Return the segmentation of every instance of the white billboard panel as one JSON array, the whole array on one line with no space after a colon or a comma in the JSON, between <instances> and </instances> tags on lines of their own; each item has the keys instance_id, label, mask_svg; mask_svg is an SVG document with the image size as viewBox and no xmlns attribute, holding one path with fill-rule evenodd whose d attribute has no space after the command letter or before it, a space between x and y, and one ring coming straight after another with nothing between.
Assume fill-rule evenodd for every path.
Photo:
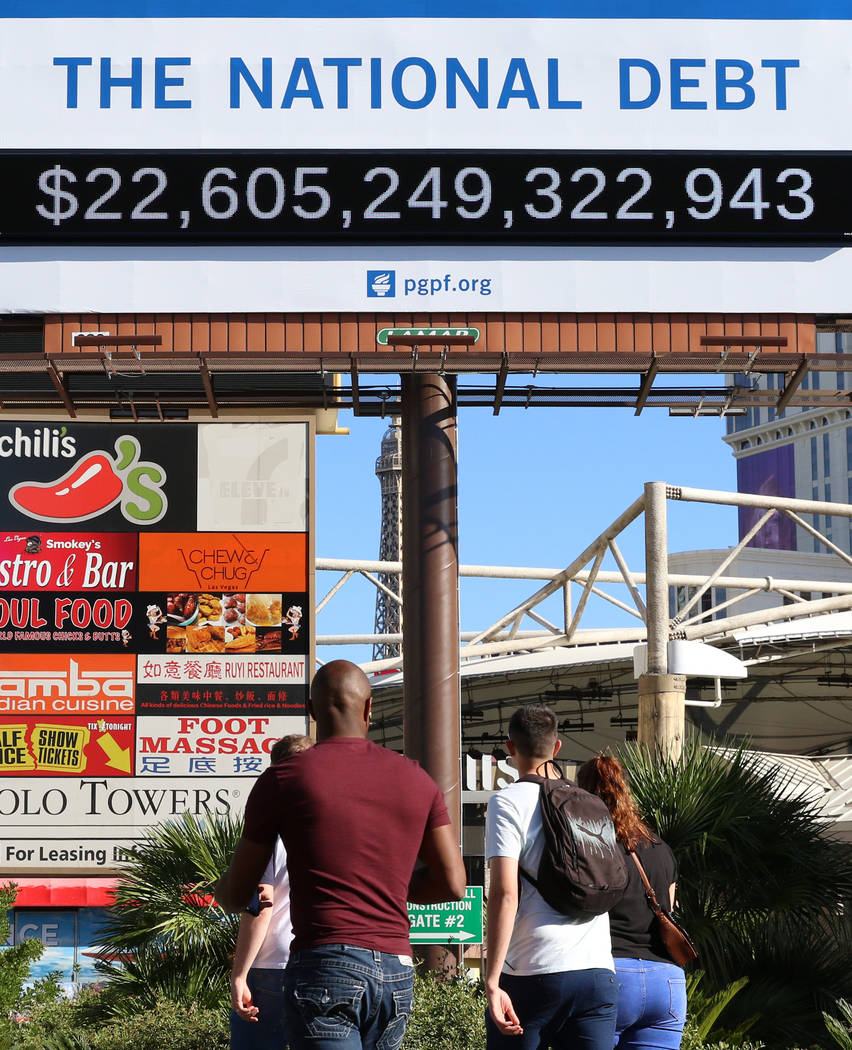
<instances>
[{"instance_id":1,"label":"white billboard panel","mask_svg":"<svg viewBox=\"0 0 852 1050\"><path fill-rule=\"evenodd\" d=\"M831 313L844 308L852 285L852 250L814 247L624 247L565 248L445 248L435 251L420 249L258 250L259 259L247 260L248 249L171 249L166 259L155 249L136 249L132 263L117 249L64 249L59 260L46 248L0 250L0 311L71 312L107 308L113 311L265 311L271 301L284 311L350 311L418 313L433 311L622 311ZM488 281L488 296L444 289L447 275ZM395 274L396 292L380 298L371 295L372 273ZM407 291L406 281L415 281L415 292Z\"/></svg>"},{"instance_id":2,"label":"white billboard panel","mask_svg":"<svg viewBox=\"0 0 852 1050\"><path fill-rule=\"evenodd\" d=\"M44 0L0 0L0 117L4 194L0 204L0 310L48 312L216 312L414 310L441 311L835 311L843 309L851 275L852 205L846 188L852 175L852 7L847 0L678 4L670 0L593 2L437 0L426 8L416 0L320 0L310 8L268 0L188 2L184 0ZM266 495L267 513L282 513L285 502ZM376 277L394 270L396 287Z\"/></svg>"},{"instance_id":3,"label":"white billboard panel","mask_svg":"<svg viewBox=\"0 0 852 1050\"><path fill-rule=\"evenodd\" d=\"M72 779L42 778L27 783L6 781L0 785L0 820L3 824L0 870L11 874L89 873L106 875L120 867L123 846L132 845L144 829L188 813L200 818L210 814L240 815L253 779L223 777L211 782L194 778L136 778L129 780L100 777Z\"/></svg>"},{"instance_id":4,"label":"white billboard panel","mask_svg":"<svg viewBox=\"0 0 852 1050\"><path fill-rule=\"evenodd\" d=\"M175 717L139 717L136 724L136 750L138 773L165 776L212 776L217 778L235 775L258 775L269 765L272 746L282 736L294 734L304 735L307 727L305 717L257 715L212 715L206 714Z\"/></svg>"},{"instance_id":5,"label":"white billboard panel","mask_svg":"<svg viewBox=\"0 0 852 1050\"><path fill-rule=\"evenodd\" d=\"M408 148L583 149L852 149L852 127L839 117L852 103L847 57L852 49L852 24L843 20L800 21L748 16L746 4L738 18L657 18L538 17L519 4L514 17L464 17L464 2L454 18L396 18L396 5L382 5L388 17L191 18L74 17L71 3L56 5L57 17L6 20L0 54L0 92L5 149L81 148L330 149Z\"/></svg>"},{"instance_id":6,"label":"white billboard panel","mask_svg":"<svg viewBox=\"0 0 852 1050\"><path fill-rule=\"evenodd\" d=\"M241 531L265 531L304 532L307 527L307 499L304 481L306 470L307 450L305 428L274 428L245 424L216 423L207 425L201 424L198 429L198 521L216 521L218 529L232 528Z\"/></svg>"}]
</instances>

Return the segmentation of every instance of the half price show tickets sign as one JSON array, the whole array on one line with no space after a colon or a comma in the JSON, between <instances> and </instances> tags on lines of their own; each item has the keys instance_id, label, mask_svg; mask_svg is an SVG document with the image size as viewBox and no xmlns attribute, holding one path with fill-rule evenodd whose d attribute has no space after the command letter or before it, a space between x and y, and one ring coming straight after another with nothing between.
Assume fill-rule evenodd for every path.
<instances>
[{"instance_id":1,"label":"half price show tickets sign","mask_svg":"<svg viewBox=\"0 0 852 1050\"><path fill-rule=\"evenodd\" d=\"M128 845L147 824L186 813L238 812L254 778L268 765L271 745L284 734L305 732L312 622L308 499L311 444L308 423L265 424L49 425L21 423L0 424L0 776L8 779L0 788L0 874L112 871L122 850L103 847L104 836ZM97 807L69 803L85 784ZM38 849L30 841L34 820L40 825ZM226 791L222 802L221 783L243 784ZM212 787L201 790L198 779L208 777Z\"/></svg>"}]
</instances>

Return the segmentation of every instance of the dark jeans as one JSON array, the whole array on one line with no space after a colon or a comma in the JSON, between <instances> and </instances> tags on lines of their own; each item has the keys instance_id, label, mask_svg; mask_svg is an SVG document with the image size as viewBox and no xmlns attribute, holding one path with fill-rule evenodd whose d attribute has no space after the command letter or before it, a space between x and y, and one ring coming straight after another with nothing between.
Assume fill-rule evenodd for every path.
<instances>
[{"instance_id":1,"label":"dark jeans","mask_svg":"<svg viewBox=\"0 0 852 1050\"><path fill-rule=\"evenodd\" d=\"M613 1050L615 1029L617 990L614 972L607 969L587 969L529 976L501 975L500 985L509 995L524 1031L521 1036L503 1036L487 1014L487 1050L540 1050L550 1046L554 1050Z\"/></svg>"},{"instance_id":2,"label":"dark jeans","mask_svg":"<svg viewBox=\"0 0 852 1050\"><path fill-rule=\"evenodd\" d=\"M615 960L619 993L616 1047L620 1050L679 1050L686 1017L686 993L684 971L676 965L637 959L619 959Z\"/></svg>"},{"instance_id":3,"label":"dark jeans","mask_svg":"<svg viewBox=\"0 0 852 1050\"><path fill-rule=\"evenodd\" d=\"M230 1014L230 1050L283 1050L287 1042L283 1015L284 997L284 970L280 968L251 968L247 976L247 983L251 991L253 1004L258 1007L258 1021L245 1021L232 1010Z\"/></svg>"},{"instance_id":4,"label":"dark jeans","mask_svg":"<svg viewBox=\"0 0 852 1050\"><path fill-rule=\"evenodd\" d=\"M412 1002L414 973L410 958L345 945L325 945L293 953L285 973L285 1020L292 1050L399 1050Z\"/></svg>"}]
</instances>

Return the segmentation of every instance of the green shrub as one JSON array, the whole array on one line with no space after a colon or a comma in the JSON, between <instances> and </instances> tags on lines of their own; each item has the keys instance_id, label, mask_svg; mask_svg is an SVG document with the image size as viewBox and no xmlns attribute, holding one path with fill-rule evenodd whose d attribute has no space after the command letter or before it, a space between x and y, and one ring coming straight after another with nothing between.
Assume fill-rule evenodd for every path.
<instances>
[{"instance_id":1,"label":"green shrub","mask_svg":"<svg viewBox=\"0 0 852 1050\"><path fill-rule=\"evenodd\" d=\"M227 1017L221 1010L182 1005L168 1000L160 1000L155 1007L120 1021L104 1022L95 992L84 992L74 1001L63 1001L46 1004L36 1009L27 1022L20 1024L9 1050L227 1050L229 1043Z\"/></svg>"},{"instance_id":2,"label":"green shrub","mask_svg":"<svg viewBox=\"0 0 852 1050\"><path fill-rule=\"evenodd\" d=\"M414 1004L401 1050L481 1050L485 1045L485 1012L487 1003L481 981L473 983L462 977L446 979L428 973L415 978Z\"/></svg>"},{"instance_id":3,"label":"green shrub","mask_svg":"<svg viewBox=\"0 0 852 1050\"><path fill-rule=\"evenodd\" d=\"M120 1020L106 1016L107 1005L101 992L86 990L73 1001L63 999L42 1003L33 1010L28 1021L18 1026L9 1050L227 1050L229 1043L226 1012L196 1005L188 1006L163 998L152 1007ZM415 999L402 1050L483 1050L485 1043L485 1018L486 1000L481 982L472 983L463 977L443 980L428 974L415 977Z\"/></svg>"},{"instance_id":4,"label":"green shrub","mask_svg":"<svg viewBox=\"0 0 852 1050\"><path fill-rule=\"evenodd\" d=\"M8 1019L19 1011L24 993L23 987L28 979L32 963L40 957L43 951L43 944L35 939L26 939L11 947L0 947L0 1050L10 1047L17 1023ZM8 910L14 905L17 895L17 886L13 882L0 886L0 946L6 945L10 932Z\"/></svg>"}]
</instances>

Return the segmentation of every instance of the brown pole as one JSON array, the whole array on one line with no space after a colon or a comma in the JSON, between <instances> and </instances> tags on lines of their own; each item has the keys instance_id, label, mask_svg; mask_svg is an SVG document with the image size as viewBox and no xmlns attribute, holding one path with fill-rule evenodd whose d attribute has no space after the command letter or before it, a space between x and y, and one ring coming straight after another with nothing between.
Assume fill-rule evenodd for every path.
<instances>
[{"instance_id":1,"label":"brown pole","mask_svg":"<svg viewBox=\"0 0 852 1050\"><path fill-rule=\"evenodd\" d=\"M461 842L460 730L456 378L429 373L402 375L403 632L404 708L404 754L418 761L443 790L455 832Z\"/></svg>"},{"instance_id":2,"label":"brown pole","mask_svg":"<svg viewBox=\"0 0 852 1050\"><path fill-rule=\"evenodd\" d=\"M405 755L418 761L442 789L457 839L461 845L461 768L459 652L456 378L427 373L402 375L403 641L403 739ZM449 976L456 973L460 949L454 946L429 945L419 947L416 953L429 969Z\"/></svg>"}]
</instances>

